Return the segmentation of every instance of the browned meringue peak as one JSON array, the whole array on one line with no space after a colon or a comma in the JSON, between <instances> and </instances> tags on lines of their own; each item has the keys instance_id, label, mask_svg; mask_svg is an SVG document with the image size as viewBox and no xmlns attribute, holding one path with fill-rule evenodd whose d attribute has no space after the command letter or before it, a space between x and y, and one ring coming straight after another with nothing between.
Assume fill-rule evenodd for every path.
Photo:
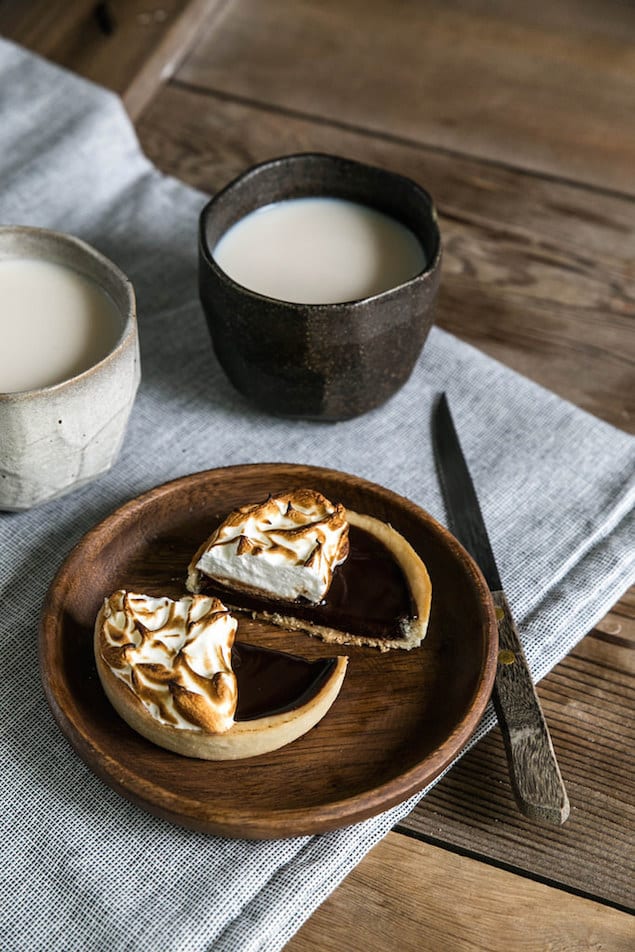
<instances>
[{"instance_id":1,"label":"browned meringue peak","mask_svg":"<svg viewBox=\"0 0 635 952\"><path fill-rule=\"evenodd\" d=\"M249 592L266 593L280 599L292 601L301 597L318 604L328 592L335 568L344 561L348 553L348 525L343 505L333 504L320 493L311 489L297 489L270 497L262 502L243 506L230 513L194 556L189 568L187 588L195 593L201 589L201 575L212 577L222 584Z\"/></svg>"},{"instance_id":2,"label":"browned meringue peak","mask_svg":"<svg viewBox=\"0 0 635 952\"><path fill-rule=\"evenodd\" d=\"M199 595L187 596L175 601L167 597L155 597L118 590L105 600L97 621L96 646L99 657L113 675L125 683L143 707L157 722L177 728L212 733L226 732L232 727L237 703L237 682L231 663L231 653L238 624L218 598Z\"/></svg>"}]
</instances>

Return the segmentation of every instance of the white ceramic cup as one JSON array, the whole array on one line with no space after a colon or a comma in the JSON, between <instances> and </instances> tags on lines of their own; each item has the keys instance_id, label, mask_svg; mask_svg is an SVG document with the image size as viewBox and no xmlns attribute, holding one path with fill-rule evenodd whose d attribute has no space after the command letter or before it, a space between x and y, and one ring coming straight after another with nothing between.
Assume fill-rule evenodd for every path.
<instances>
[{"instance_id":1,"label":"white ceramic cup","mask_svg":"<svg viewBox=\"0 0 635 952\"><path fill-rule=\"evenodd\" d=\"M120 319L120 334L114 346L105 357L79 374L52 386L12 393L0 393L0 511L21 511L60 496L94 479L112 466L119 452L140 379L140 366L135 297L131 283L115 265L85 242L71 236L43 229L17 226L2 226L0 230L0 261L18 258L35 258L70 268L96 283L113 300Z\"/></svg>"}]
</instances>

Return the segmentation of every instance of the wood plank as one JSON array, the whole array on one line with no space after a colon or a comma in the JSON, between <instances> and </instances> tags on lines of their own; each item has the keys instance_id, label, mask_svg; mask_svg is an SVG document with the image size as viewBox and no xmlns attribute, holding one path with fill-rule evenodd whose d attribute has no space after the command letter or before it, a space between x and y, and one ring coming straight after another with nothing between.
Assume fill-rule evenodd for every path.
<instances>
[{"instance_id":1,"label":"wood plank","mask_svg":"<svg viewBox=\"0 0 635 952\"><path fill-rule=\"evenodd\" d=\"M405 0L396 5L388 0L296 0L234 0L218 23L203 35L176 73L180 80L230 96L458 152L635 194L635 124L632 120L635 97L635 6L615 0L539 0L531 4L510 4L504 0L432 0L426 4Z\"/></svg>"},{"instance_id":2,"label":"wood plank","mask_svg":"<svg viewBox=\"0 0 635 952\"><path fill-rule=\"evenodd\" d=\"M64 0L35 0L26 4L21 0L5 0L0 5L0 34L5 38L19 43L43 56L51 58L64 65L63 60L55 57L56 50L61 56L70 36L80 29L84 29L89 23L91 28L99 31L99 26L94 14L96 5L94 0L78 0L71 4Z\"/></svg>"},{"instance_id":3,"label":"wood plank","mask_svg":"<svg viewBox=\"0 0 635 952\"><path fill-rule=\"evenodd\" d=\"M404 952L471 952L483 948L491 952L534 952L545 949L555 952L600 949L622 952L632 949L633 921L626 914L455 854L391 833L371 852L301 928L285 947L286 952L359 952L393 952L397 947Z\"/></svg>"},{"instance_id":4,"label":"wood plank","mask_svg":"<svg viewBox=\"0 0 635 952\"><path fill-rule=\"evenodd\" d=\"M502 864L625 908L635 907L635 757L635 645L626 640L621 644L606 640L602 631L593 632L541 682L538 689L571 802L571 817L561 829L529 823L518 813L511 794L502 739L497 729L466 755L401 825L401 829ZM627 609L631 626L634 615Z\"/></svg>"},{"instance_id":5,"label":"wood plank","mask_svg":"<svg viewBox=\"0 0 635 952\"><path fill-rule=\"evenodd\" d=\"M128 111L134 119L155 92L160 82L170 74L193 39L202 22L213 23L215 13L226 0L165 0L159 5L136 0L112 0L106 3L97 3L93 0L33 0L27 4L20 0L5 0L0 6L0 34L81 75L122 95Z\"/></svg>"},{"instance_id":6,"label":"wood plank","mask_svg":"<svg viewBox=\"0 0 635 952\"><path fill-rule=\"evenodd\" d=\"M260 109L170 84L159 93L137 124L143 147L157 166L210 193L253 163L279 154L308 150L333 152L394 169L414 178L431 192L439 209L445 251L437 323L529 377L594 414L624 429L635 430L635 336L632 331L635 308L635 204L631 199L597 193L581 187L548 180L464 158L449 158L433 150L410 146L320 123L283 116L277 110Z\"/></svg>"}]
</instances>

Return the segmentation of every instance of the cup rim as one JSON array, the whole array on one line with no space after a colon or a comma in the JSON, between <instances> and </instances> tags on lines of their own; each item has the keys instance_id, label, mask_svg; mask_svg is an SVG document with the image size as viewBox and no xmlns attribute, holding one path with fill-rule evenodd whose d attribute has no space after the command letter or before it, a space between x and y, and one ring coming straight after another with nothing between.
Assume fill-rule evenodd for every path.
<instances>
[{"instance_id":1,"label":"cup rim","mask_svg":"<svg viewBox=\"0 0 635 952\"><path fill-rule=\"evenodd\" d=\"M436 206L429 192L410 177L391 170L332 153L307 151L278 156L256 163L236 176L218 191L206 203L199 214L199 248L207 265L212 269L216 276L226 282L233 289L240 292L257 301L262 301L312 313L336 312L340 309L358 308L380 299L389 297L406 289L432 278L437 271L442 257L442 244ZM401 180L420 194L429 206L431 220L436 231L436 247L433 256L423 269L411 277L390 288L365 297L340 302L314 303L294 302L271 296L250 289L231 278L215 260L207 238L207 221L215 206L227 193L264 169L308 159L318 159L382 173L396 180ZM270 204L265 202L257 208L263 208Z\"/></svg>"},{"instance_id":2,"label":"cup rim","mask_svg":"<svg viewBox=\"0 0 635 952\"><path fill-rule=\"evenodd\" d=\"M66 244L95 261L107 270L120 285L125 296L126 308L122 309L123 327L117 341L104 357L84 370L55 384L18 391L0 391L0 402L10 402L58 392L82 379L86 379L113 361L118 354L129 345L137 333L136 298L132 282L114 262L87 242L71 234L37 226L15 225L0 225L0 238L5 234L31 235L45 242L51 240Z\"/></svg>"}]
</instances>

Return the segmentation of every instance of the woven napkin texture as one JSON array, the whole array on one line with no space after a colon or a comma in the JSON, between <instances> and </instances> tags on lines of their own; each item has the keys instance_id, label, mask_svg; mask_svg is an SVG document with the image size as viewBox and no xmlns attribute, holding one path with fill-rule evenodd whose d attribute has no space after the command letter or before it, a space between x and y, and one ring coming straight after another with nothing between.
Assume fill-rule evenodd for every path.
<instances>
[{"instance_id":1,"label":"woven napkin texture","mask_svg":"<svg viewBox=\"0 0 635 952\"><path fill-rule=\"evenodd\" d=\"M0 222L50 227L78 235L112 258L132 279L138 295L143 379L119 461L108 475L67 497L24 514L0 514L1 789L0 946L3 950L144 950L250 952L280 949L306 918L379 839L414 806L415 799L364 823L325 835L268 842L237 841L187 832L146 814L97 780L67 743L51 717L38 677L37 624L45 592L67 552L91 526L125 501L156 484L200 469L245 462L301 462L353 472L404 495L445 521L431 450L430 411L440 391L447 391L476 485L505 586L536 680L547 673L616 601L635 577L632 559L634 441L435 328L409 382L386 406L357 420L329 425L270 419L245 403L232 389L214 359L197 296L196 265L197 217L207 197L156 171L142 154L121 102L114 96L0 40ZM495 723L489 709L477 736Z\"/></svg>"}]
</instances>

